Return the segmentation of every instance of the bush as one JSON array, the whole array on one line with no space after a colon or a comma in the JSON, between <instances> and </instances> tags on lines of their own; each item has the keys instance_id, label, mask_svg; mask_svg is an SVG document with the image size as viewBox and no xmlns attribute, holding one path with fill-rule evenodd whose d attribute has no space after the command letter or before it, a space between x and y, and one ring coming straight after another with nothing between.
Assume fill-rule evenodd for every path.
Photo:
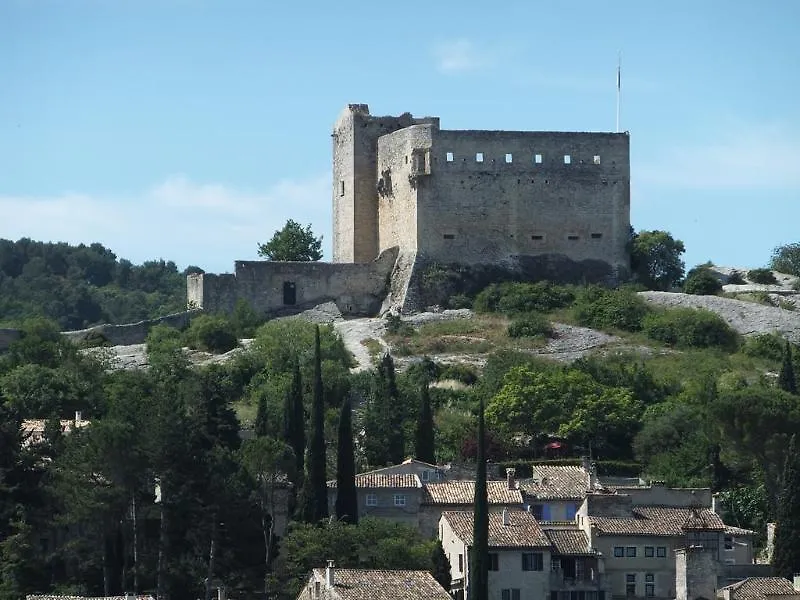
<instances>
[{"instance_id":1,"label":"bush","mask_svg":"<svg viewBox=\"0 0 800 600\"><path fill-rule=\"evenodd\" d=\"M742 346L741 352L749 356L761 358L776 361L781 361L783 356L785 341L782 336L776 333L766 333L746 337Z\"/></svg>"},{"instance_id":2,"label":"bush","mask_svg":"<svg viewBox=\"0 0 800 600\"><path fill-rule=\"evenodd\" d=\"M598 329L607 329L614 328L629 331L639 331L642 326L642 319L651 311L642 298L629 289L610 290L598 287L588 287L578 297L575 302L574 315L579 324Z\"/></svg>"},{"instance_id":3,"label":"bush","mask_svg":"<svg viewBox=\"0 0 800 600\"><path fill-rule=\"evenodd\" d=\"M438 379L443 380L455 380L465 384L466 385L474 385L478 380L478 374L475 368L471 366L463 364L450 364L442 367L438 375Z\"/></svg>"},{"instance_id":4,"label":"bush","mask_svg":"<svg viewBox=\"0 0 800 600\"><path fill-rule=\"evenodd\" d=\"M408 337L414 334L414 328L410 325L403 322L400 315L395 313L387 312L385 316L387 333L404 337Z\"/></svg>"},{"instance_id":5,"label":"bush","mask_svg":"<svg viewBox=\"0 0 800 600\"><path fill-rule=\"evenodd\" d=\"M747 274L748 279L754 283L767 285L772 284L777 284L778 282L773 273L770 269L762 268L749 270Z\"/></svg>"},{"instance_id":6,"label":"bush","mask_svg":"<svg viewBox=\"0 0 800 600\"><path fill-rule=\"evenodd\" d=\"M642 327L646 335L651 338L679 348L693 348L720 347L726 349L735 349L738 339L738 335L721 317L714 313L703 309L675 308L649 314L642 320Z\"/></svg>"},{"instance_id":7,"label":"bush","mask_svg":"<svg viewBox=\"0 0 800 600\"><path fill-rule=\"evenodd\" d=\"M507 314L537 312L547 312L568 306L574 301L574 294L569 288L544 281L533 283L519 283L511 282L490 285L476 296L474 307L477 312L502 312Z\"/></svg>"},{"instance_id":8,"label":"bush","mask_svg":"<svg viewBox=\"0 0 800 600\"><path fill-rule=\"evenodd\" d=\"M449 298L448 303L448 308L453 309L457 309L472 308L473 302L467 295L463 294L457 294Z\"/></svg>"},{"instance_id":9,"label":"bush","mask_svg":"<svg viewBox=\"0 0 800 600\"><path fill-rule=\"evenodd\" d=\"M529 313L513 319L508 327L508 336L512 338L529 337L552 337L553 331L551 323L543 316L537 313Z\"/></svg>"},{"instance_id":10,"label":"bush","mask_svg":"<svg viewBox=\"0 0 800 600\"><path fill-rule=\"evenodd\" d=\"M746 284L746 281L742 275L738 270L732 270L728 276L727 283L730 284L739 285Z\"/></svg>"},{"instance_id":11,"label":"bush","mask_svg":"<svg viewBox=\"0 0 800 600\"><path fill-rule=\"evenodd\" d=\"M222 353L229 351L238 346L238 340L233 325L226 317L218 315L200 315L194 318L184 335L185 342L191 348L209 352Z\"/></svg>"},{"instance_id":12,"label":"bush","mask_svg":"<svg viewBox=\"0 0 800 600\"><path fill-rule=\"evenodd\" d=\"M718 293L722 290L722 284L712 272L708 268L698 267L691 270L688 274L685 281L683 291L688 294L699 295L714 295Z\"/></svg>"}]
</instances>

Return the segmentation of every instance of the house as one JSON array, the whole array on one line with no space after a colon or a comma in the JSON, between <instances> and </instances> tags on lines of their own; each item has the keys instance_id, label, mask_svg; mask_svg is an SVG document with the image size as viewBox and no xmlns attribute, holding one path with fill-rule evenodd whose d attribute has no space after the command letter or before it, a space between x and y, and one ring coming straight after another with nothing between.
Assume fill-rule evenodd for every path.
<instances>
[{"instance_id":1,"label":"house","mask_svg":"<svg viewBox=\"0 0 800 600\"><path fill-rule=\"evenodd\" d=\"M378 471L360 474L355 476L359 518L368 517L384 518L417 527L422 495L422 483L419 476L413 473L385 473ZM328 481L328 494L329 514L335 514L335 506L337 489L335 480Z\"/></svg>"},{"instance_id":2,"label":"house","mask_svg":"<svg viewBox=\"0 0 800 600\"><path fill-rule=\"evenodd\" d=\"M21 429L23 437L23 446L29 446L35 445L43 443L48 420L44 419L27 419L22 421ZM91 421L82 419L81 411L76 411L74 420L66 419L59 420L60 431L64 434L68 434L75 430L90 425Z\"/></svg>"},{"instance_id":3,"label":"house","mask_svg":"<svg viewBox=\"0 0 800 600\"><path fill-rule=\"evenodd\" d=\"M448 481L440 483L428 483L423 486L419 520L419 528L423 535L435 537L437 533L440 519L444 511L457 511L472 510L474 505L475 481ZM487 481L487 495L490 512L499 513L504 510L517 511L524 511L524 506L521 493L514 477L513 469L510 469L505 481Z\"/></svg>"},{"instance_id":4,"label":"house","mask_svg":"<svg viewBox=\"0 0 800 600\"><path fill-rule=\"evenodd\" d=\"M612 592L616 596L655 598L676 598L676 554L680 549L703 548L713 565L729 566L753 564L753 531L726 526L719 516L708 508L664 506L634 506L630 495L603 493L588 493L577 515L577 523L586 534L591 547L606 557L605 568Z\"/></svg>"},{"instance_id":5,"label":"house","mask_svg":"<svg viewBox=\"0 0 800 600\"><path fill-rule=\"evenodd\" d=\"M523 495L525 506L541 521L573 521L578 509L586 495L587 491L598 487L593 469L587 463L581 466L573 465L532 465L533 473L531 478L519 481L519 485Z\"/></svg>"},{"instance_id":6,"label":"house","mask_svg":"<svg viewBox=\"0 0 800 600\"><path fill-rule=\"evenodd\" d=\"M26 596L26 600L155 600L153 596L149 595L136 595L128 593L130 594L117 596L97 597L93 597L69 595L45 594L40 595L34 594L30 594Z\"/></svg>"},{"instance_id":7,"label":"house","mask_svg":"<svg viewBox=\"0 0 800 600\"><path fill-rule=\"evenodd\" d=\"M602 575L602 557L591 549L584 533L575 526L549 530L542 527L530 512L505 510L489 514L489 597L493 600L518 600L537 599L568 600L580 598L587 600L604 600L606 592ZM458 600L467 598L469 590L469 560L473 539L474 513L465 511L443 512L439 526L439 536L444 550L451 564L451 594Z\"/></svg>"},{"instance_id":8,"label":"house","mask_svg":"<svg viewBox=\"0 0 800 600\"><path fill-rule=\"evenodd\" d=\"M750 577L731 585L726 586L717 590L716 596L717 600L800 600L800 576L795 576L793 582L781 577Z\"/></svg>"},{"instance_id":9,"label":"house","mask_svg":"<svg viewBox=\"0 0 800 600\"><path fill-rule=\"evenodd\" d=\"M449 595L428 571L350 569L336 568L332 560L325 569L319 568L313 570L306 585L297 596L297 600L452 600Z\"/></svg>"}]
</instances>

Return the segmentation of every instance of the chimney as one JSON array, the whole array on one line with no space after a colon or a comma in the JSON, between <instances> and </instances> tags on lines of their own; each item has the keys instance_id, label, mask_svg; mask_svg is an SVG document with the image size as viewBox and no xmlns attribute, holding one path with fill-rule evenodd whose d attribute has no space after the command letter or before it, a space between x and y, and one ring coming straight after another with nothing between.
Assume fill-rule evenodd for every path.
<instances>
[{"instance_id":1,"label":"chimney","mask_svg":"<svg viewBox=\"0 0 800 600\"><path fill-rule=\"evenodd\" d=\"M326 579L326 588L333 588L335 585L335 564L333 560L327 561L327 566L325 575Z\"/></svg>"},{"instance_id":2,"label":"chimney","mask_svg":"<svg viewBox=\"0 0 800 600\"><path fill-rule=\"evenodd\" d=\"M136 596L134 593L130 592L126 592L125 595L125 600L136 600Z\"/></svg>"},{"instance_id":3,"label":"chimney","mask_svg":"<svg viewBox=\"0 0 800 600\"><path fill-rule=\"evenodd\" d=\"M82 418L82 414L81 411L75 411L75 421L76 425L81 423Z\"/></svg>"},{"instance_id":4,"label":"chimney","mask_svg":"<svg viewBox=\"0 0 800 600\"><path fill-rule=\"evenodd\" d=\"M793 587L795 591L800 592L800 574L794 574L793 579Z\"/></svg>"},{"instance_id":5,"label":"chimney","mask_svg":"<svg viewBox=\"0 0 800 600\"><path fill-rule=\"evenodd\" d=\"M502 522L503 526L509 526L510 524L509 514L507 509L505 507L502 512Z\"/></svg>"},{"instance_id":6,"label":"chimney","mask_svg":"<svg viewBox=\"0 0 800 600\"><path fill-rule=\"evenodd\" d=\"M506 468L507 481L507 485L509 490L516 490L515 469L513 468Z\"/></svg>"}]
</instances>

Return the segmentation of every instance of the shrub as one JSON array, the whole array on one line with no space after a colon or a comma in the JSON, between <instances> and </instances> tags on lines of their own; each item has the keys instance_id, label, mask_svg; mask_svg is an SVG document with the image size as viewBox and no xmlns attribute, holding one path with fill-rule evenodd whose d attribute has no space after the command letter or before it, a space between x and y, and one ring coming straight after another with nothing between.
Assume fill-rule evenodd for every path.
<instances>
[{"instance_id":1,"label":"shrub","mask_svg":"<svg viewBox=\"0 0 800 600\"><path fill-rule=\"evenodd\" d=\"M473 302L467 295L463 294L457 294L450 297L448 301L448 307L451 309L457 309L472 308Z\"/></svg>"},{"instance_id":2,"label":"shrub","mask_svg":"<svg viewBox=\"0 0 800 600\"><path fill-rule=\"evenodd\" d=\"M471 366L463 364L450 364L442 367L438 375L438 379L443 380L447 380L449 379L458 381L467 385L474 385L478 380L478 374L475 368Z\"/></svg>"},{"instance_id":3,"label":"shrub","mask_svg":"<svg viewBox=\"0 0 800 600\"><path fill-rule=\"evenodd\" d=\"M574 294L569 288L546 281L532 283L520 283L510 282L499 284L492 284L479 293L475 301L474 307L477 312L502 312L507 314L537 312L546 312L569 306L574 300Z\"/></svg>"},{"instance_id":4,"label":"shrub","mask_svg":"<svg viewBox=\"0 0 800 600\"><path fill-rule=\"evenodd\" d=\"M414 332L414 328L408 324L403 322L400 315L395 313L387 312L385 316L387 333L407 337L411 336Z\"/></svg>"},{"instance_id":5,"label":"shrub","mask_svg":"<svg viewBox=\"0 0 800 600\"><path fill-rule=\"evenodd\" d=\"M714 295L718 293L722 290L722 284L712 272L710 269L703 267L698 267L691 270L687 275L683 290L686 294L701 295Z\"/></svg>"},{"instance_id":6,"label":"shrub","mask_svg":"<svg viewBox=\"0 0 800 600\"><path fill-rule=\"evenodd\" d=\"M738 270L732 270L728 276L727 284L741 285L746 283L746 281L742 275Z\"/></svg>"},{"instance_id":7,"label":"shrub","mask_svg":"<svg viewBox=\"0 0 800 600\"><path fill-rule=\"evenodd\" d=\"M543 316L537 313L528 313L513 319L509 325L507 330L509 337L515 338L526 337L552 337L553 331L551 323Z\"/></svg>"},{"instance_id":8,"label":"shrub","mask_svg":"<svg viewBox=\"0 0 800 600\"><path fill-rule=\"evenodd\" d=\"M578 297L575 303L574 316L580 325L601 329L615 328L630 331L637 331L641 329L643 319L650 310L642 298L629 289L610 290L598 287L588 287Z\"/></svg>"},{"instance_id":9,"label":"shrub","mask_svg":"<svg viewBox=\"0 0 800 600\"><path fill-rule=\"evenodd\" d=\"M649 314L642 320L642 328L647 336L672 346L683 348L701 348L717 346L726 349L735 349L738 339L738 335L721 317L714 313L703 309L675 308Z\"/></svg>"},{"instance_id":10,"label":"shrub","mask_svg":"<svg viewBox=\"0 0 800 600\"><path fill-rule=\"evenodd\" d=\"M767 359L777 361L781 361L783 356L785 341L778 333L766 333L746 337L741 348L741 352L749 356Z\"/></svg>"},{"instance_id":11,"label":"shrub","mask_svg":"<svg viewBox=\"0 0 800 600\"><path fill-rule=\"evenodd\" d=\"M235 334L233 325L226 317L219 315L200 315L193 319L189 327L184 334L186 344L191 348L209 352L220 353L229 351L238 346L238 340Z\"/></svg>"},{"instance_id":12,"label":"shrub","mask_svg":"<svg viewBox=\"0 0 800 600\"><path fill-rule=\"evenodd\" d=\"M750 269L747 274L748 279L754 283L767 285L772 284L777 284L778 282L771 270L766 268Z\"/></svg>"}]
</instances>

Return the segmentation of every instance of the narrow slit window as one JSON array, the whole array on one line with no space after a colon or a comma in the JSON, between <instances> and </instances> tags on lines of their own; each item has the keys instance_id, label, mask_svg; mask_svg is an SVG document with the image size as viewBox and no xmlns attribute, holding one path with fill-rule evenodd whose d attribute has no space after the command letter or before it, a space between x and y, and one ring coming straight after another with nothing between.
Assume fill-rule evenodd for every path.
<instances>
[{"instance_id":1,"label":"narrow slit window","mask_svg":"<svg viewBox=\"0 0 800 600\"><path fill-rule=\"evenodd\" d=\"M542 241L544 238L544 236L540 234L533 234L535 235L531 235L531 239L535 241Z\"/></svg>"},{"instance_id":2,"label":"narrow slit window","mask_svg":"<svg viewBox=\"0 0 800 600\"><path fill-rule=\"evenodd\" d=\"M568 240L573 241L575 241L579 240L579 236L574 234L571 234L567 236Z\"/></svg>"},{"instance_id":3,"label":"narrow slit window","mask_svg":"<svg viewBox=\"0 0 800 600\"><path fill-rule=\"evenodd\" d=\"M446 155L446 161L449 162L453 162L454 160L454 156L453 152L447 152Z\"/></svg>"},{"instance_id":4,"label":"narrow slit window","mask_svg":"<svg viewBox=\"0 0 800 600\"><path fill-rule=\"evenodd\" d=\"M543 158L542 154L535 154L534 156L534 160L535 164L542 164L543 160Z\"/></svg>"},{"instance_id":5,"label":"narrow slit window","mask_svg":"<svg viewBox=\"0 0 800 600\"><path fill-rule=\"evenodd\" d=\"M346 181L342 180L340 182L340 196L344 196L345 194L345 182Z\"/></svg>"},{"instance_id":6,"label":"narrow slit window","mask_svg":"<svg viewBox=\"0 0 800 600\"><path fill-rule=\"evenodd\" d=\"M565 154L564 157L564 164L571 164L571 155L567 154Z\"/></svg>"},{"instance_id":7,"label":"narrow slit window","mask_svg":"<svg viewBox=\"0 0 800 600\"><path fill-rule=\"evenodd\" d=\"M598 155L594 155L593 160L593 164L598 165L600 165L600 156Z\"/></svg>"},{"instance_id":8,"label":"narrow slit window","mask_svg":"<svg viewBox=\"0 0 800 600\"><path fill-rule=\"evenodd\" d=\"M447 240L451 240L455 239L455 234L443 234L443 239Z\"/></svg>"},{"instance_id":9,"label":"narrow slit window","mask_svg":"<svg viewBox=\"0 0 800 600\"><path fill-rule=\"evenodd\" d=\"M484 162L484 155L482 152L478 152L477 154L476 152L476 162L480 163Z\"/></svg>"},{"instance_id":10,"label":"narrow slit window","mask_svg":"<svg viewBox=\"0 0 800 600\"><path fill-rule=\"evenodd\" d=\"M600 233L594 232L596 233L591 233L591 238L594 239L601 239L602 237L602 233Z\"/></svg>"},{"instance_id":11,"label":"narrow slit window","mask_svg":"<svg viewBox=\"0 0 800 600\"><path fill-rule=\"evenodd\" d=\"M505 162L510 164L513 160L513 155L510 153L506 153L505 156Z\"/></svg>"}]
</instances>

